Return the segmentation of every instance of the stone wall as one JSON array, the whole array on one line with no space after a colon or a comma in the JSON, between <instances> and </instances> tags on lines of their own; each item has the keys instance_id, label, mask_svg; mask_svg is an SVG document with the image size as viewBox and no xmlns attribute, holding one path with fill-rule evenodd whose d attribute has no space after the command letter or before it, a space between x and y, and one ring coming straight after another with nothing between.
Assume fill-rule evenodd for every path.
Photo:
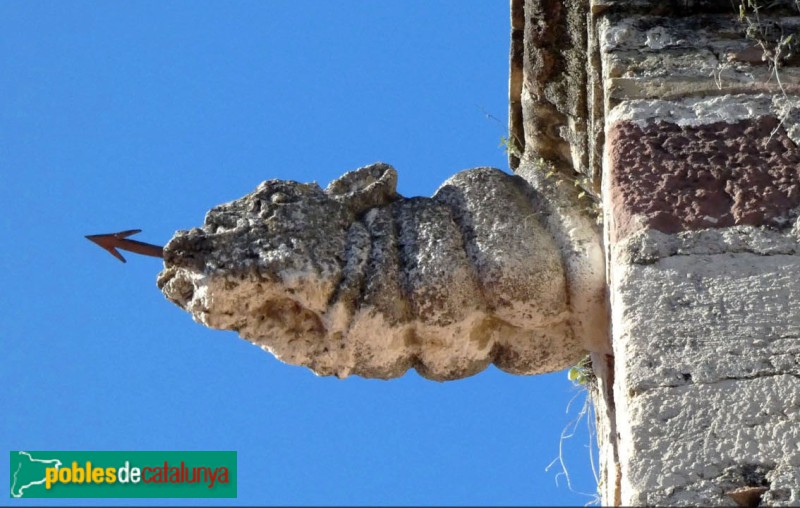
<instances>
[{"instance_id":1,"label":"stone wall","mask_svg":"<svg viewBox=\"0 0 800 508\"><path fill-rule=\"evenodd\" d=\"M604 505L800 505L800 238L800 123L800 71L781 38L799 30L795 2L774 2L772 11L746 12L742 19L730 1L583 1L513 0L510 133L522 132L524 155L511 159L521 173L537 171L543 158L566 179L589 177L595 191L600 181L612 317L613 355L593 354L598 381L595 395L603 475L600 487Z\"/></svg>"}]
</instances>

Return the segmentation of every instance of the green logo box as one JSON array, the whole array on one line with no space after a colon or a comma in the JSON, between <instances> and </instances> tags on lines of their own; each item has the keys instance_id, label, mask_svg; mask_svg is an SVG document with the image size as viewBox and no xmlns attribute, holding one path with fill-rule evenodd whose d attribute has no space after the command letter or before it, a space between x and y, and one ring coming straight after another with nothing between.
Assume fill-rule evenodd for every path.
<instances>
[{"instance_id":1,"label":"green logo box","mask_svg":"<svg viewBox=\"0 0 800 508\"><path fill-rule=\"evenodd\" d=\"M237 498L237 451L10 451L10 498Z\"/></svg>"}]
</instances>

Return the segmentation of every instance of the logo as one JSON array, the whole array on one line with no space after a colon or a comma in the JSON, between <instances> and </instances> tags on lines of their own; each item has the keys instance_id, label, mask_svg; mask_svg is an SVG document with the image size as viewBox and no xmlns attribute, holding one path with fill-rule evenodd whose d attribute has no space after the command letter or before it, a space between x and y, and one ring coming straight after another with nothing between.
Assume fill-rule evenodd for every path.
<instances>
[{"instance_id":1,"label":"logo","mask_svg":"<svg viewBox=\"0 0 800 508\"><path fill-rule=\"evenodd\" d=\"M84 452L68 451L10 451L10 498L237 498L237 455L235 451L191 452L187 451L151 452L88 451Z\"/></svg>"}]
</instances>

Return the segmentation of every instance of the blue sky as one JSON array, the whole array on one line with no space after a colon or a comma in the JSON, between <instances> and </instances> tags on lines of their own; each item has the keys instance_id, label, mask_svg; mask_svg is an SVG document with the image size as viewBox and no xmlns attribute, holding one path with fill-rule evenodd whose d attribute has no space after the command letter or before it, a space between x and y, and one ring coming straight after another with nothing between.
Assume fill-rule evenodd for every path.
<instances>
[{"instance_id":1,"label":"blue sky","mask_svg":"<svg viewBox=\"0 0 800 508\"><path fill-rule=\"evenodd\" d=\"M498 505L585 504L590 498L570 491L547 465L558 455L560 433L576 414L583 395L566 415L567 402L578 392L561 373L535 377L511 376L492 368L472 378L444 384L424 380L413 372L393 381L319 378L304 368L285 365L232 333L206 329L164 298L154 284L161 260L129 254L124 265L85 239L83 235L141 228L140 240L163 245L176 230L200 226L207 209L250 192L263 180L277 178L326 183L344 172L379 160L393 164L399 171L399 191L405 195L430 195L442 181L459 170L485 165L507 169L506 156L498 146L506 125L509 26L507 2L415 1L108 2L6 0L0 3L0 192L3 281L0 303L1 332L0 395L0 478L7 478L9 450L237 450L239 466L238 504L485 504ZM585 431L566 443L564 453L576 491L593 492ZM97 500L103 504L216 504L199 500ZM7 500L14 505L37 504L32 500ZM62 504L90 504L91 500L66 501Z\"/></svg>"}]
</instances>

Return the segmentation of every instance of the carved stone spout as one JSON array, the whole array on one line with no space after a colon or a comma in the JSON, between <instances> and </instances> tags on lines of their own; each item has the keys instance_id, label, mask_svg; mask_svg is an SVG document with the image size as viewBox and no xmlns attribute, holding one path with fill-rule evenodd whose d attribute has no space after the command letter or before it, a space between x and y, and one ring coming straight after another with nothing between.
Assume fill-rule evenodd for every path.
<instances>
[{"instance_id":1,"label":"carved stone spout","mask_svg":"<svg viewBox=\"0 0 800 508\"><path fill-rule=\"evenodd\" d=\"M451 380L475 374L492 363L513 374L537 374L561 369L576 363L588 349L602 348L607 331L602 259L596 234L552 231L554 208L547 204L548 199L521 178L488 167L463 171L448 179L431 198L405 198L396 193L397 172L387 164L379 163L347 173L323 190L318 185L276 180L266 181L246 197L211 209L202 228L178 232L164 248L165 267L157 282L166 297L192 314L195 320L209 327L234 331L288 363L307 366L319 375L394 378L413 368L431 380Z\"/></svg>"}]
</instances>

